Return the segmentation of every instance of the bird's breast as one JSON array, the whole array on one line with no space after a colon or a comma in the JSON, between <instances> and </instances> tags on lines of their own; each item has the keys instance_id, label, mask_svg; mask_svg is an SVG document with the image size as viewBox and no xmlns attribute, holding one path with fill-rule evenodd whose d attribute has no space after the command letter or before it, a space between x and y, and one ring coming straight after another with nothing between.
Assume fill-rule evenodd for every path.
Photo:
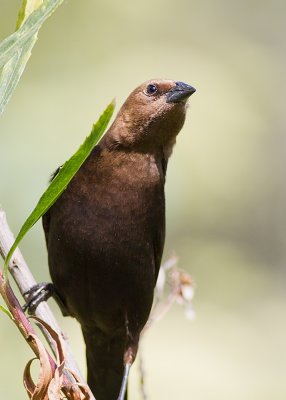
<instances>
[{"instance_id":1,"label":"bird's breast","mask_svg":"<svg viewBox=\"0 0 286 400\"><path fill-rule=\"evenodd\" d=\"M127 159L114 157L108 165L106 160L99 160L99 164L93 162L84 166L75 177L64 193L51 210L51 224L49 238L49 261L52 278L61 293L65 292L65 297L72 314L79 319L84 318L87 299L83 296L70 296L69 292L75 293L74 283L85 286L89 297L88 304L97 304L93 311L98 322L99 309L110 309L110 315L119 312L117 306L124 303L133 304L139 309L142 301L146 296L142 322L148 313L152 303L153 289L156 281L155 258L155 247L159 255L164 242L157 238L164 237L165 211L164 198L164 178L160 170L160 165L152 158L135 156ZM70 281L68 278L72 275L77 278Z\"/></svg>"},{"instance_id":2,"label":"bird's breast","mask_svg":"<svg viewBox=\"0 0 286 400\"><path fill-rule=\"evenodd\" d=\"M114 152L114 154L103 154L96 162L85 165L82 171L77 176L74 185L71 189L78 200L81 207L87 207L96 214L97 210L103 212L106 217L111 216L122 216L127 217L129 214L133 219L152 212L152 209L156 210L156 203L163 201L164 193L164 177L160 161L155 157L148 154L128 153L120 153Z\"/></svg>"}]
</instances>

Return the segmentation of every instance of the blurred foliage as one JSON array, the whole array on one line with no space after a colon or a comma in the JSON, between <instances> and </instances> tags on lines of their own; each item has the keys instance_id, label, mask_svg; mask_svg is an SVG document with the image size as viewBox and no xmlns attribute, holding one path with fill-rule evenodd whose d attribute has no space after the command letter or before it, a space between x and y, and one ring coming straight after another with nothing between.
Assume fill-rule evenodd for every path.
<instances>
[{"instance_id":1,"label":"blurred foliage","mask_svg":"<svg viewBox=\"0 0 286 400\"><path fill-rule=\"evenodd\" d=\"M113 100L106 108L98 120L93 126L91 131L77 151L56 171L48 187L42 195L35 207L22 226L6 257L4 267L4 273L8 273L8 266L13 254L20 242L37 221L44 215L60 196L64 191L68 185L103 135L112 116L115 107L115 103Z\"/></svg>"},{"instance_id":2,"label":"blurred foliage","mask_svg":"<svg viewBox=\"0 0 286 400\"><path fill-rule=\"evenodd\" d=\"M59 6L63 0L22 0L22 4L20 8L16 25L16 31L4 39L0 44L0 67L4 69L1 70L0 83L0 115L2 114L5 107L12 95L25 68L25 66L31 54L32 49L37 39L37 33L43 23L55 10Z\"/></svg>"},{"instance_id":3,"label":"blurred foliage","mask_svg":"<svg viewBox=\"0 0 286 400\"><path fill-rule=\"evenodd\" d=\"M15 234L44 190L50 173L73 153L88 131L91 123L115 94L119 106L132 89L143 81L153 77L171 77L194 85L198 91L191 99L187 120L169 164L167 182L167 238L165 257L175 250L180 259L181 266L188 269L196 283L195 307L198 318L192 323L185 321L181 311L177 309L150 331L143 341L145 360L147 390L151 399L238 400L283 400L286 394L285 295L285 150L284 84L285 54L285 17L286 5L284 1L182 0L135 1L87 0L81 2L66 0L42 29L30 61L17 90L0 120L0 200ZM0 398L26 398L21 385L22 368L30 354L4 313L0 320L0 341L6 345L1 350ZM49 280L43 233L39 223L20 247L39 281ZM20 1L2 0L0 10L1 14L0 39L12 33ZM65 317L62 324L69 335L78 359L85 370L84 349L77 322ZM133 367L131 385L132 399L138 400L136 371Z\"/></svg>"}]
</instances>

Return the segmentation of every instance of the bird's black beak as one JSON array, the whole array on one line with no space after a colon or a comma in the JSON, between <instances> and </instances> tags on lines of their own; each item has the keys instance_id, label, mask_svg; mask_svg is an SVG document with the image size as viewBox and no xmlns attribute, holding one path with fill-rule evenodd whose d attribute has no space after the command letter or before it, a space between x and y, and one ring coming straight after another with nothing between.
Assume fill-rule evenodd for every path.
<instances>
[{"instance_id":1,"label":"bird's black beak","mask_svg":"<svg viewBox=\"0 0 286 400\"><path fill-rule=\"evenodd\" d=\"M175 103L182 102L186 102L187 100L196 90L195 88L185 83L181 82L176 82L176 86L175 86L166 93L167 100L166 101L167 103L171 102Z\"/></svg>"}]
</instances>

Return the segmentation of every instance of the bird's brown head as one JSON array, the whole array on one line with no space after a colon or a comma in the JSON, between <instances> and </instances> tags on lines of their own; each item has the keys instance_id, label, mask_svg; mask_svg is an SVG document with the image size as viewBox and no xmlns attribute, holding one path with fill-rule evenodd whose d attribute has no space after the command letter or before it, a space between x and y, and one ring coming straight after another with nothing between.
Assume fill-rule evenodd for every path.
<instances>
[{"instance_id":1,"label":"bird's brown head","mask_svg":"<svg viewBox=\"0 0 286 400\"><path fill-rule=\"evenodd\" d=\"M156 151L157 148L161 148L175 142L175 138L184 124L188 98L196 91L193 87L182 82L177 82L172 80L158 79L154 79L144 83L135 89L129 96L121 108L112 126L107 134L108 141L121 147L146 151Z\"/></svg>"}]
</instances>

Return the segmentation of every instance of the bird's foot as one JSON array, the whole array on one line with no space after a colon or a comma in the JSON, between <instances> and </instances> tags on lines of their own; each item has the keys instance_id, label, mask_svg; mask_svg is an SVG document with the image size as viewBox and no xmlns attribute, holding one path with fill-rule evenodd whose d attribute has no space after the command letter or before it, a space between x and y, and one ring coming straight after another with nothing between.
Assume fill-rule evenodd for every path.
<instances>
[{"instance_id":1,"label":"bird's foot","mask_svg":"<svg viewBox=\"0 0 286 400\"><path fill-rule=\"evenodd\" d=\"M55 291L52 283L47 283L43 282L35 285L31 287L28 291L25 292L24 295L27 296L27 301L22 307L22 308L25 313L28 309L28 314L34 314L35 311L37 307L41 302L46 301L51 297L54 295Z\"/></svg>"}]
</instances>

